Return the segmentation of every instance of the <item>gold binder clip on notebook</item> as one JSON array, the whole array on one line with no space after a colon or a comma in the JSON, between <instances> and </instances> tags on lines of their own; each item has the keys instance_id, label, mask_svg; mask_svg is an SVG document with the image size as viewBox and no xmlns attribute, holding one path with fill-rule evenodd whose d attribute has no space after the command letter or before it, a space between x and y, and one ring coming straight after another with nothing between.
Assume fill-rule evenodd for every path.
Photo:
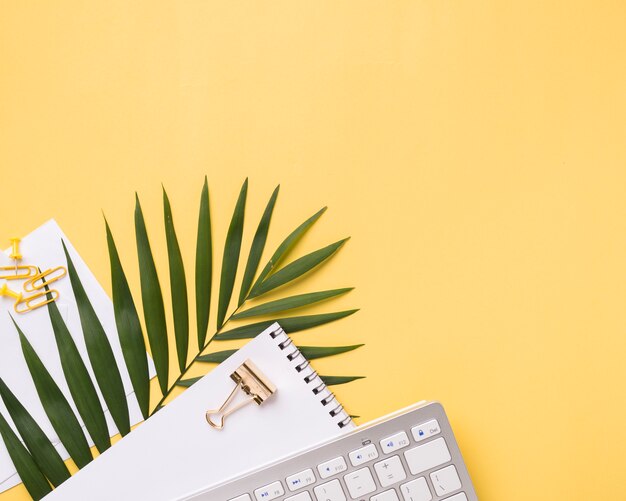
<instances>
[{"instance_id":1,"label":"gold binder clip on notebook","mask_svg":"<svg viewBox=\"0 0 626 501\"><path fill-rule=\"evenodd\" d=\"M226 417L248 404L255 403L260 406L277 391L276 386L248 359L236 370L230 376L236 384L235 387L219 409L215 410L208 410L205 415L208 423L212 428L220 430L224 428L224 422ZM228 408L238 390L243 391L249 398L229 408Z\"/></svg>"}]
</instances>

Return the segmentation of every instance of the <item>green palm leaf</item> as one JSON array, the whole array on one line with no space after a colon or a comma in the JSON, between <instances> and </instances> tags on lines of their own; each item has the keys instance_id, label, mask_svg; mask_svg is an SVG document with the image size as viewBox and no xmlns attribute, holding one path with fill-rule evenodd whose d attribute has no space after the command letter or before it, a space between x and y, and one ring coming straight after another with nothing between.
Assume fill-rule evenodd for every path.
<instances>
[{"instance_id":1,"label":"green palm leaf","mask_svg":"<svg viewBox=\"0 0 626 501\"><path fill-rule=\"evenodd\" d=\"M211 363L220 363L224 361L232 355L238 351L235 348L230 350L225 350L204 355L201 355L196 358L196 361L200 362Z\"/></svg>"},{"instance_id":2,"label":"green palm leaf","mask_svg":"<svg viewBox=\"0 0 626 501\"><path fill-rule=\"evenodd\" d=\"M187 360L189 336L189 311L186 280L182 256L179 245L174 226L171 206L165 188L163 188L164 220L169 261L170 281L175 335L179 367L180 371L183 372L187 364Z\"/></svg>"},{"instance_id":3,"label":"green palm leaf","mask_svg":"<svg viewBox=\"0 0 626 501\"><path fill-rule=\"evenodd\" d=\"M67 400L50 374L15 321L13 321L18 333L24 357L42 405L53 427L67 451L80 469L93 460L87 441L79 423Z\"/></svg>"},{"instance_id":4,"label":"green palm leaf","mask_svg":"<svg viewBox=\"0 0 626 501\"><path fill-rule=\"evenodd\" d=\"M353 290L353 288L344 288L297 295L269 302L249 309L233 315L232 320L238 320L258 316L278 313L306 306L341 295Z\"/></svg>"},{"instance_id":5,"label":"green palm leaf","mask_svg":"<svg viewBox=\"0 0 626 501\"><path fill-rule=\"evenodd\" d=\"M111 269L112 295L117 330L125 362L141 413L145 420L149 415L150 381L148 363L146 352L146 347L138 314L120 258L109 226L105 219L108 249Z\"/></svg>"},{"instance_id":6,"label":"green palm leaf","mask_svg":"<svg viewBox=\"0 0 626 501\"><path fill-rule=\"evenodd\" d=\"M353 381L366 378L363 376L319 376L324 382L327 386L340 385L349 383ZM358 416L350 416L353 417L360 417Z\"/></svg>"},{"instance_id":7,"label":"green palm leaf","mask_svg":"<svg viewBox=\"0 0 626 501\"><path fill-rule=\"evenodd\" d=\"M198 349L201 350L204 348L208 327L211 301L212 277L212 235L209 202L208 181L205 177L201 198L198 223L196 254L195 284L196 292L196 305L197 327Z\"/></svg>"},{"instance_id":8,"label":"green palm leaf","mask_svg":"<svg viewBox=\"0 0 626 501\"><path fill-rule=\"evenodd\" d=\"M348 352L365 345L361 344L348 346L330 347L296 346L303 355L309 360L317 359ZM221 363L234 354L238 350L232 349L215 352L197 357L195 361L207 363Z\"/></svg>"},{"instance_id":9,"label":"green palm leaf","mask_svg":"<svg viewBox=\"0 0 626 501\"><path fill-rule=\"evenodd\" d=\"M270 276L257 288L256 292L251 294L251 298L257 297L298 278L324 262L340 249L349 238L346 238L304 256L300 258L280 269Z\"/></svg>"},{"instance_id":10,"label":"green palm leaf","mask_svg":"<svg viewBox=\"0 0 626 501\"><path fill-rule=\"evenodd\" d=\"M110 344L101 323L96 314L83 286L68 252L64 242L62 242L67 262L69 276L77 305L87 351L99 388L119 432L124 435L130 432L130 423L128 407L126 396L120 373Z\"/></svg>"},{"instance_id":11,"label":"green palm leaf","mask_svg":"<svg viewBox=\"0 0 626 501\"><path fill-rule=\"evenodd\" d=\"M234 211L228 231L225 243L222 266L218 305L217 325L218 331L223 326L227 311L231 298L237 270L241 247L248 184L248 180L246 179L241 189Z\"/></svg>"},{"instance_id":12,"label":"green palm leaf","mask_svg":"<svg viewBox=\"0 0 626 501\"><path fill-rule=\"evenodd\" d=\"M62 459L48 438L40 427L7 386L1 378L0 380L0 395L18 431L32 455L38 467L54 486L58 486L68 478L70 474Z\"/></svg>"},{"instance_id":13,"label":"green palm leaf","mask_svg":"<svg viewBox=\"0 0 626 501\"><path fill-rule=\"evenodd\" d=\"M327 357L339 354L348 352L359 348L365 345L362 344L358 344L358 345L330 347L301 346L298 346L299 351L309 360Z\"/></svg>"},{"instance_id":14,"label":"green palm leaf","mask_svg":"<svg viewBox=\"0 0 626 501\"><path fill-rule=\"evenodd\" d=\"M278 322L287 333L293 333L308 329L341 319L353 314L359 310L357 309L338 312L285 318L259 322L243 326L218 334L215 339L218 340L227 340L253 338L275 322Z\"/></svg>"},{"instance_id":15,"label":"green palm leaf","mask_svg":"<svg viewBox=\"0 0 626 501\"><path fill-rule=\"evenodd\" d=\"M202 379L202 375L198 377L194 377L177 381L176 385L182 387L186 387L186 388L190 387L201 379Z\"/></svg>"},{"instance_id":16,"label":"green palm leaf","mask_svg":"<svg viewBox=\"0 0 626 501\"><path fill-rule=\"evenodd\" d=\"M2 414L0 414L0 432L10 457L21 479L29 493L34 500L39 500L52 491L52 488L30 454L13 431Z\"/></svg>"},{"instance_id":17,"label":"green palm leaf","mask_svg":"<svg viewBox=\"0 0 626 501\"><path fill-rule=\"evenodd\" d=\"M252 242L251 248L242 283L239 297L238 306L241 306L245 300L247 295L250 290L255 275L264 249L268 234L271 219L280 187L280 185L275 188L271 196L260 222Z\"/></svg>"},{"instance_id":18,"label":"green palm leaf","mask_svg":"<svg viewBox=\"0 0 626 501\"><path fill-rule=\"evenodd\" d=\"M105 416L97 393L91 378L72 337L61 315L54 300L47 306L64 375L74 402L89 434L93 440L100 454L110 447L111 443Z\"/></svg>"},{"instance_id":19,"label":"green palm leaf","mask_svg":"<svg viewBox=\"0 0 626 501\"><path fill-rule=\"evenodd\" d=\"M288 333L295 333L344 318L359 310L353 310L280 318L239 326L220 333L227 322L263 316L272 318L281 313L312 305L349 292L351 288L336 289L289 296L252 307L242 312L237 311L245 302L293 282L318 268L340 249L347 239L339 241L299 258L284 266L284 262L298 242L327 209L322 208L301 224L284 239L255 279L266 244L280 186L274 189L257 226L248 255L234 314L227 318L240 261L248 186L248 178L242 185L225 238L218 296L216 333L207 341L210 310L212 298L213 248L208 181L205 176L199 207L195 263L195 285L198 352L192 363L187 365L189 342L189 310L187 284L181 250L175 229L169 197L163 187L163 205L177 360L180 373L173 385L169 384L169 348L163 295L146 227L143 211L137 194L134 217L143 309L149 346L153 357L162 397L150 413L150 385L147 353L140 320L111 230L105 218L111 274L115 319L125 363L143 416L147 419L161 409L176 387L190 387L203 377L186 377L194 362L221 363L237 351L233 349L201 354L211 341L252 338L277 320ZM56 305L51 303L48 309L65 378L79 413L90 435L101 452L111 445L96 383L121 434L130 432L128 406L120 372L104 329L93 308L63 241L69 275L76 300L89 359L96 378L94 382ZM32 496L38 499L51 490L46 476L55 487L70 476L60 456L38 425L0 378L0 396L25 443L25 448L1 414L0 431L16 467ZM56 433L78 467L82 468L92 460L87 439L71 406L18 326L14 321L24 356L43 407ZM300 350L309 360L349 352L363 345L326 347L300 346ZM343 384L362 378L358 376L322 376L327 384Z\"/></svg>"},{"instance_id":20,"label":"green palm leaf","mask_svg":"<svg viewBox=\"0 0 626 501\"><path fill-rule=\"evenodd\" d=\"M300 225L281 243L268 262L253 285L250 297L258 296L257 289L265 279L268 276L273 272L286 257L295 245L302 237L321 216L328 208L324 207Z\"/></svg>"},{"instance_id":21,"label":"green palm leaf","mask_svg":"<svg viewBox=\"0 0 626 501\"><path fill-rule=\"evenodd\" d=\"M135 221L136 238L139 263L141 288L145 322L150 346L161 391L164 395L168 389L169 354L164 304L159 280L148 237L143 214L138 196L136 196Z\"/></svg>"}]
</instances>

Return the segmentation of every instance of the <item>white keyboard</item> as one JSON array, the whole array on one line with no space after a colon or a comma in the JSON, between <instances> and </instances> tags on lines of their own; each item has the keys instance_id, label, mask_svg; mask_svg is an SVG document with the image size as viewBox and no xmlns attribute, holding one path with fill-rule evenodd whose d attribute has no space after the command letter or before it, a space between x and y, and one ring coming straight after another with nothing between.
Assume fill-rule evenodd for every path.
<instances>
[{"instance_id":1,"label":"white keyboard","mask_svg":"<svg viewBox=\"0 0 626 501\"><path fill-rule=\"evenodd\" d=\"M194 501L346 501L350 500L369 501L477 501L477 497L443 407L438 403L422 403L357 428L337 438L262 468L232 481L185 498Z\"/></svg>"}]
</instances>

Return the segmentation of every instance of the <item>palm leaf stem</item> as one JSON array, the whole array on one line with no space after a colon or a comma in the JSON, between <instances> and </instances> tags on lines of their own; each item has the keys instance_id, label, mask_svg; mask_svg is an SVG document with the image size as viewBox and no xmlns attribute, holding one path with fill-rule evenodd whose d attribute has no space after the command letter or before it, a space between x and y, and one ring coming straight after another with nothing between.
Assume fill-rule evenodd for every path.
<instances>
[{"instance_id":1,"label":"palm leaf stem","mask_svg":"<svg viewBox=\"0 0 626 501\"><path fill-rule=\"evenodd\" d=\"M165 401L171 394L173 390L177 387L179 382L183 380L190 368L197 362L199 358L209 346L216 336L222 331L223 331L229 322L239 311L245 304L249 297L246 297L244 301L238 306L235 309L227 318L220 329L216 330L214 334L210 337L192 360L187 365L174 382L172 383L149 415L151 416L156 413L157 410L161 408Z\"/></svg>"}]
</instances>

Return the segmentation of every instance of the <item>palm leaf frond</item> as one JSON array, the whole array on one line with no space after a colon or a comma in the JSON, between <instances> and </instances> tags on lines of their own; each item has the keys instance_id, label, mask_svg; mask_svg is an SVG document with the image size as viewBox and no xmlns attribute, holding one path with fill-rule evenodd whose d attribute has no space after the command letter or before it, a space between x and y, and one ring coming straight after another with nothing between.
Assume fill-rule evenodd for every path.
<instances>
[{"instance_id":1,"label":"palm leaf frond","mask_svg":"<svg viewBox=\"0 0 626 501\"><path fill-rule=\"evenodd\" d=\"M319 376L324 382L327 386L340 385L349 383L353 381L366 378L364 376ZM356 418L360 416L350 416Z\"/></svg>"},{"instance_id":2,"label":"palm leaf frond","mask_svg":"<svg viewBox=\"0 0 626 501\"><path fill-rule=\"evenodd\" d=\"M209 354L201 355L196 358L196 361L200 362L209 363L213 363L220 364L239 350L234 349L226 350L215 352Z\"/></svg>"},{"instance_id":3,"label":"palm leaf frond","mask_svg":"<svg viewBox=\"0 0 626 501\"><path fill-rule=\"evenodd\" d=\"M0 378L0 395L11 418L24 442L30 451L35 462L40 470L50 481L56 487L70 477L70 473L59 454L41 428L2 380Z\"/></svg>"},{"instance_id":4,"label":"palm leaf frond","mask_svg":"<svg viewBox=\"0 0 626 501\"><path fill-rule=\"evenodd\" d=\"M310 360L329 357L335 355L349 352L364 346L364 344L360 344L356 345L327 347L309 346L296 346L296 347L304 357ZM196 361L207 363L221 363L238 351L234 349L230 349L203 355L196 358Z\"/></svg>"},{"instance_id":5,"label":"palm leaf frond","mask_svg":"<svg viewBox=\"0 0 626 501\"><path fill-rule=\"evenodd\" d=\"M52 488L28 451L11 428L5 418L0 413L0 432L10 457L21 479L32 498L35 500L41 499L52 491Z\"/></svg>"},{"instance_id":6,"label":"palm leaf frond","mask_svg":"<svg viewBox=\"0 0 626 501\"><path fill-rule=\"evenodd\" d=\"M335 297L339 296L353 290L353 288L338 289L302 294L268 302L233 315L232 319L236 320L265 315L279 313L307 306Z\"/></svg>"},{"instance_id":7,"label":"palm leaf frond","mask_svg":"<svg viewBox=\"0 0 626 501\"><path fill-rule=\"evenodd\" d=\"M221 274L220 286L218 303L217 326L218 330L222 328L231 298L238 266L242 240L245 209L248 185L248 180L246 179L241 189L234 211L227 234L225 242Z\"/></svg>"},{"instance_id":8,"label":"palm leaf frond","mask_svg":"<svg viewBox=\"0 0 626 501\"><path fill-rule=\"evenodd\" d=\"M318 359L327 357L352 351L361 347L365 345L359 344L357 345L330 347L304 346L298 346L298 348L304 357L310 360Z\"/></svg>"},{"instance_id":9,"label":"palm leaf frond","mask_svg":"<svg viewBox=\"0 0 626 501\"><path fill-rule=\"evenodd\" d=\"M136 196L135 221L135 227L140 275L141 291L145 323L150 346L161 391L164 395L168 389L169 361L169 351L163 298L159 280L151 249L143 214L138 196Z\"/></svg>"},{"instance_id":10,"label":"palm leaf frond","mask_svg":"<svg viewBox=\"0 0 626 501\"><path fill-rule=\"evenodd\" d=\"M179 380L176 384L179 386L187 388L190 387L197 382L203 378L200 376L198 377L194 377L186 379Z\"/></svg>"},{"instance_id":11,"label":"palm leaf frond","mask_svg":"<svg viewBox=\"0 0 626 501\"><path fill-rule=\"evenodd\" d=\"M324 207L300 225L286 237L274 253L258 277L253 286L249 297L255 297L259 295L258 288L261 284L280 264L287 256L296 244L312 226L322 215L328 208Z\"/></svg>"},{"instance_id":12,"label":"palm leaf frond","mask_svg":"<svg viewBox=\"0 0 626 501\"><path fill-rule=\"evenodd\" d=\"M209 203L208 181L206 177L202 191L198 221L195 272L196 310L198 349L200 350L204 347L209 323L209 318L211 302L212 278L212 240L211 221Z\"/></svg>"},{"instance_id":13,"label":"palm leaf frond","mask_svg":"<svg viewBox=\"0 0 626 501\"><path fill-rule=\"evenodd\" d=\"M62 392L17 324L13 319L14 324L19 336L23 354L40 400L45 411L55 431L66 449L79 468L83 467L93 459L86 439L79 422Z\"/></svg>"},{"instance_id":14,"label":"palm leaf frond","mask_svg":"<svg viewBox=\"0 0 626 501\"><path fill-rule=\"evenodd\" d=\"M100 454L109 448L111 444L105 416L97 392L83 360L55 302L51 302L47 306L64 375L74 402L89 434L93 440Z\"/></svg>"},{"instance_id":15,"label":"palm leaf frond","mask_svg":"<svg viewBox=\"0 0 626 501\"><path fill-rule=\"evenodd\" d=\"M353 288L332 289L289 296L245 308L248 301L290 284L315 272L343 247L347 239L340 240L283 265L295 246L327 209L322 208L303 222L284 239L256 277L266 246L280 185L274 189L261 216L247 256L234 311L230 308L240 260L248 191L248 179L241 186L226 235L217 296L216 331L207 339L212 298L213 260L213 242L208 183L205 176L200 202L195 259L195 298L198 352L188 363L190 326L187 282L181 250L173 221L172 208L166 189L162 189L164 226L167 248L177 367L174 383L169 383L170 352L163 295L140 201L136 194L134 218L143 312L148 343L153 358L162 398L150 412L149 366L142 326L133 297L109 224L105 218L115 320L124 360L142 415L147 419L163 407L176 388L189 388L203 376L191 377L187 375L195 363L221 363L237 351L232 349L203 354L212 341L247 339L254 337L277 320L287 333L296 333L351 316L357 309L309 315L275 317L286 312L311 306L344 295ZM48 310L64 375L78 414L73 409L15 321L22 351L44 410L62 444L80 469L93 459L87 442L90 437L101 453L109 447L111 442L99 391L121 435L130 432L130 414L120 371L105 331L88 297L64 242L62 242L70 280L76 301L88 357L95 376L94 381L55 302L49 303ZM69 477L69 472L52 443L11 391L0 378L0 395L20 436L16 436L4 417L0 414L0 432L18 472L34 498L40 498ZM363 345L345 346L297 346L302 354L311 360L349 352ZM349 383L362 376L321 376L328 385ZM231 327L230 321L240 322L261 316L272 319ZM78 416L84 421L88 436L82 430Z\"/></svg>"},{"instance_id":16,"label":"palm leaf frond","mask_svg":"<svg viewBox=\"0 0 626 501\"><path fill-rule=\"evenodd\" d=\"M344 245L348 238L346 238L304 256L278 270L259 285L255 293L251 294L251 298L258 297L272 290L282 286L296 279L309 272L314 268L321 264L334 254Z\"/></svg>"},{"instance_id":17,"label":"palm leaf frond","mask_svg":"<svg viewBox=\"0 0 626 501\"><path fill-rule=\"evenodd\" d=\"M106 232L111 271L112 295L117 330L125 362L141 413L145 420L149 415L150 381L146 346L143 336L142 329L136 307L116 246L110 227L105 219Z\"/></svg>"},{"instance_id":18,"label":"palm leaf frond","mask_svg":"<svg viewBox=\"0 0 626 501\"><path fill-rule=\"evenodd\" d=\"M287 333L294 333L341 319L356 313L359 309L353 309L339 312L302 316L284 318L259 322L235 328L231 330L221 333L214 338L219 341L228 340L253 338L275 322L278 322Z\"/></svg>"},{"instance_id":19,"label":"palm leaf frond","mask_svg":"<svg viewBox=\"0 0 626 501\"><path fill-rule=\"evenodd\" d=\"M176 233L174 226L171 205L164 187L163 189L164 220L169 263L171 297L173 310L174 328L179 368L181 372L185 369L187 362L189 335L189 311L186 280L182 256Z\"/></svg>"},{"instance_id":20,"label":"palm leaf frond","mask_svg":"<svg viewBox=\"0 0 626 501\"><path fill-rule=\"evenodd\" d=\"M271 219L276 202L280 186L277 186L273 192L267 205L255 234L253 240L249 254L248 260L244 274L240 291L238 306L241 306L246 299L252 285L253 280L258 268L260 262L267 238Z\"/></svg>"},{"instance_id":21,"label":"palm leaf frond","mask_svg":"<svg viewBox=\"0 0 626 501\"><path fill-rule=\"evenodd\" d=\"M99 387L108 408L119 432L124 435L130 432L130 423L128 405L122 379L109 341L102 325L96 314L78 275L64 242L62 242L67 262L68 272L76 301L88 355Z\"/></svg>"}]
</instances>

